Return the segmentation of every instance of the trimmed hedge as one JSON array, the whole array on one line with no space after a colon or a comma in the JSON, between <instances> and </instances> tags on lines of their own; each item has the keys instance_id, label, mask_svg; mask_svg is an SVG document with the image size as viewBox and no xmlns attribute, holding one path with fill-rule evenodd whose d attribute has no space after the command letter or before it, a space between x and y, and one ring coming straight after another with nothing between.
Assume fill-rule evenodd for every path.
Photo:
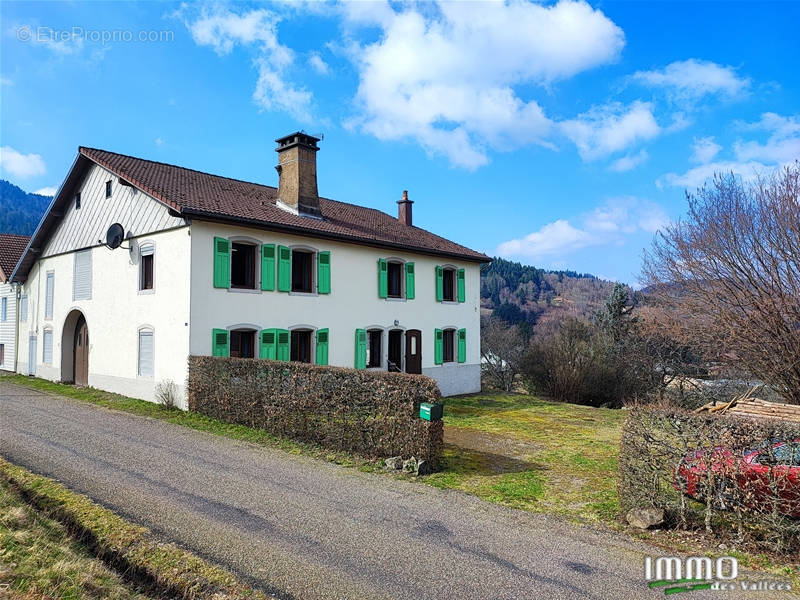
<instances>
[{"instance_id":1,"label":"trimmed hedge","mask_svg":"<svg viewBox=\"0 0 800 600\"><path fill-rule=\"evenodd\" d=\"M154 539L146 528L131 523L49 478L34 474L0 458L0 479L5 481L22 497L39 511L62 523L72 535L85 545L93 554L108 564L125 578L143 586L156 597L189 600L265 600L273 597L244 585L232 574L173 544L160 542Z\"/></svg>"},{"instance_id":2,"label":"trimmed hedge","mask_svg":"<svg viewBox=\"0 0 800 600\"><path fill-rule=\"evenodd\" d=\"M439 402L440 394L436 381L424 376L359 370L266 360L192 356L189 360L188 393L189 409L224 421L266 430L273 434L319 445L331 449L352 452L368 457L411 456L427 460L435 468L439 463L443 449L443 421L429 422L418 418L420 402Z\"/></svg>"},{"instance_id":3,"label":"trimmed hedge","mask_svg":"<svg viewBox=\"0 0 800 600\"><path fill-rule=\"evenodd\" d=\"M776 443L800 439L800 424L771 419L753 419L739 416L696 414L673 408L651 407L632 408L624 426L619 463L619 500L623 510L654 507L664 509L668 526L690 529L701 529L734 538L737 543L796 559L800 558L800 481L786 476L787 466L767 466L776 459L775 448ZM762 465L750 466L743 461L743 455L757 449L763 453Z\"/></svg>"}]
</instances>

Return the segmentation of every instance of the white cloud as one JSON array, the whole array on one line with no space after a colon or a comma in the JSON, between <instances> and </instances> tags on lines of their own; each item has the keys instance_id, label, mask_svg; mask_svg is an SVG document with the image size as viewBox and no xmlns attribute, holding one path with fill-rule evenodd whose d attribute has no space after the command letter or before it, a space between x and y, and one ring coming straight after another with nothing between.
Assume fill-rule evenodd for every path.
<instances>
[{"instance_id":1,"label":"white cloud","mask_svg":"<svg viewBox=\"0 0 800 600\"><path fill-rule=\"evenodd\" d=\"M54 196L57 191L57 188L53 186L49 186L38 189L33 193L46 196Z\"/></svg>"},{"instance_id":2,"label":"white cloud","mask_svg":"<svg viewBox=\"0 0 800 600\"><path fill-rule=\"evenodd\" d=\"M712 135L707 137L695 138L692 145L692 153L691 160L697 163L704 164L713 160L722 148L719 144L715 143Z\"/></svg>"},{"instance_id":3,"label":"white cloud","mask_svg":"<svg viewBox=\"0 0 800 600\"><path fill-rule=\"evenodd\" d=\"M740 161L756 160L771 163L784 164L794 160L800 159L800 115L784 117L775 113L764 113L760 121L744 125L743 128L758 131L765 131L769 133L768 139L762 144L755 141L737 142L734 147L735 154Z\"/></svg>"},{"instance_id":4,"label":"white cloud","mask_svg":"<svg viewBox=\"0 0 800 600\"><path fill-rule=\"evenodd\" d=\"M25 178L44 174L46 170L45 164L42 158L39 154L23 154L9 146L2 146L0 149L0 167L9 174L21 178Z\"/></svg>"},{"instance_id":5,"label":"white cloud","mask_svg":"<svg viewBox=\"0 0 800 600\"><path fill-rule=\"evenodd\" d=\"M309 65L319 74L324 76L329 75L330 71L329 65L322 58L318 53L314 52L310 56L308 60Z\"/></svg>"},{"instance_id":6,"label":"white cloud","mask_svg":"<svg viewBox=\"0 0 800 600\"><path fill-rule=\"evenodd\" d=\"M548 144L553 125L536 102L522 98L514 86L548 84L616 59L624 44L624 33L609 18L583 1L562 0L555 5L545 6L527 2L495 3L441 3L434 6L402 5L397 13L387 4L346 3L343 11L349 25L372 25L382 29L379 41L368 45L350 44L350 52L360 76L357 100L362 112L349 123L383 140L414 139L430 153L445 155L454 165L473 169L488 162L487 148L507 150L529 144Z\"/></svg>"},{"instance_id":7,"label":"white cloud","mask_svg":"<svg viewBox=\"0 0 800 600\"><path fill-rule=\"evenodd\" d=\"M641 151L635 154L628 154L616 160L609 166L609 170L616 172L626 172L631 170L644 163L649 157L649 156L646 150L642 149Z\"/></svg>"},{"instance_id":8,"label":"white cloud","mask_svg":"<svg viewBox=\"0 0 800 600\"><path fill-rule=\"evenodd\" d=\"M595 160L625 149L641 141L653 138L662 132L653 115L653 106L649 103L637 101L626 107L619 103L614 103L594 108L574 119L562 122L560 126L564 134L575 143L583 160Z\"/></svg>"},{"instance_id":9,"label":"white cloud","mask_svg":"<svg viewBox=\"0 0 800 600\"><path fill-rule=\"evenodd\" d=\"M627 236L639 233L653 233L667 225L669 220L664 210L657 204L632 197L623 197L613 199L581 216L577 226L564 219L560 219L543 226L538 230L522 238L509 240L500 244L495 251L497 255L507 257L522 257L533 259L567 255L588 247L622 243Z\"/></svg>"},{"instance_id":10,"label":"white cloud","mask_svg":"<svg viewBox=\"0 0 800 600\"><path fill-rule=\"evenodd\" d=\"M203 8L195 18L187 18L184 13L187 5L177 15L182 17L194 40L198 45L211 47L221 56L231 53L236 45L254 47L258 53L253 63L258 71L258 78L253 96L254 101L263 109L283 111L303 122L311 122L312 93L304 88L296 86L289 80L288 72L293 65L295 58L293 50L278 41L277 26L281 18L277 13L264 9L258 9L237 13L220 6L211 9Z\"/></svg>"},{"instance_id":11,"label":"white cloud","mask_svg":"<svg viewBox=\"0 0 800 600\"><path fill-rule=\"evenodd\" d=\"M750 79L739 76L733 67L720 65L712 62L695 59L690 59L683 61L676 61L659 70L639 71L632 76L633 79L651 87L658 87L666 89L675 100L696 100L711 94L718 94L731 98L737 97L746 92L750 85Z\"/></svg>"},{"instance_id":12,"label":"white cloud","mask_svg":"<svg viewBox=\"0 0 800 600\"><path fill-rule=\"evenodd\" d=\"M672 186L694 188L700 187L716 173L733 173L746 179L753 179L800 158L800 115L784 117L775 113L764 113L759 121L752 123L737 123L738 127L744 131L765 132L769 135L763 143L756 140L738 140L733 146L734 159L707 162L715 157L721 148L707 137L695 141L693 159L706 158L700 165L689 169L684 174L668 173L660 177L656 182L659 187ZM696 151L701 148L700 154Z\"/></svg>"},{"instance_id":13,"label":"white cloud","mask_svg":"<svg viewBox=\"0 0 800 600\"><path fill-rule=\"evenodd\" d=\"M164 141L159 135L154 141L155 145L158 147L159 147L163 146L164 142Z\"/></svg>"}]
</instances>

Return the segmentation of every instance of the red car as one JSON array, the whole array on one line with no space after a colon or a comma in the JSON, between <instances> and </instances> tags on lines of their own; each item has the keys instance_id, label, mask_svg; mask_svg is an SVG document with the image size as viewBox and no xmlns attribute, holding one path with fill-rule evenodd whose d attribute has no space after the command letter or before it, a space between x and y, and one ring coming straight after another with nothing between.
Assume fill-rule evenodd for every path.
<instances>
[{"instance_id":1,"label":"red car","mask_svg":"<svg viewBox=\"0 0 800 600\"><path fill-rule=\"evenodd\" d=\"M713 473L714 489L713 498L723 510L727 503L735 496L741 497L745 505L754 510L770 511L776 501L779 513L795 518L800 518L800 439L768 442L739 456L727 448L719 447L710 452L696 451L684 457L678 467L673 485L679 491L700 501L706 501L709 473Z\"/></svg>"}]
</instances>

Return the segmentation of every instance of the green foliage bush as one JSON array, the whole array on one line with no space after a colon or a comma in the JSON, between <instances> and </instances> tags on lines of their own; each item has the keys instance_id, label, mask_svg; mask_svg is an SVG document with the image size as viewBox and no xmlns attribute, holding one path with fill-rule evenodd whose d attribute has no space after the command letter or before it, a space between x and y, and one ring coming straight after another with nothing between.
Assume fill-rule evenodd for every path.
<instances>
[{"instance_id":1,"label":"green foliage bush","mask_svg":"<svg viewBox=\"0 0 800 600\"><path fill-rule=\"evenodd\" d=\"M443 425L441 421L429 422L418 418L420 402L438 402L441 394L434 380L421 376L262 360L192 356L189 360L188 395L189 409L228 422L266 430L273 434L320 445L327 448L352 452L368 457L411 456L428 460L434 467L438 465L443 451Z\"/></svg>"},{"instance_id":2,"label":"green foliage bush","mask_svg":"<svg viewBox=\"0 0 800 600\"><path fill-rule=\"evenodd\" d=\"M769 466L758 476L740 460L750 450L761 448L774 458L775 442L800 440L800 424L772 419L757 419L722 415L696 414L671 407L646 406L632 409L623 428L619 465L619 499L622 510L653 507L665 510L668 525L689 529L704 528L723 537L733 537L736 543L762 551L769 551L797 560L800 556L800 518L790 518L800 515L800 482L785 475L786 466ZM688 457L698 477L698 498L690 498L682 492L689 491L678 469ZM702 452L700 463L692 461L692 453Z\"/></svg>"}]
</instances>

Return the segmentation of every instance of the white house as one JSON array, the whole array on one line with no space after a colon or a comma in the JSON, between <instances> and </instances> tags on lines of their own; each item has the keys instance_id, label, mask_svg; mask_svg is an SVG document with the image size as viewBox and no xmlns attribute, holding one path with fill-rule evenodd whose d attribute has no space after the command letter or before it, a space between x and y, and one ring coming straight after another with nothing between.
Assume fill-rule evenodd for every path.
<instances>
[{"instance_id":1,"label":"white house","mask_svg":"<svg viewBox=\"0 0 800 600\"><path fill-rule=\"evenodd\" d=\"M317 138L299 132L277 140L279 188L237 180L82 146L70 171L12 274L29 306L20 325L17 371L153 400L156 383L169 379L183 388L189 354L265 358L425 374L436 379L444 396L480 391L479 267L488 257L412 225L412 203L404 192L396 218L380 211L318 197L316 170ZM106 243L121 228L125 238L116 250Z\"/></svg>"},{"instance_id":2,"label":"white house","mask_svg":"<svg viewBox=\"0 0 800 600\"><path fill-rule=\"evenodd\" d=\"M18 287L9 281L11 275L29 240L28 236L5 234L0 234L0 370L11 371L16 371L16 354L18 330ZM27 309L24 297L20 312L24 315Z\"/></svg>"}]
</instances>

